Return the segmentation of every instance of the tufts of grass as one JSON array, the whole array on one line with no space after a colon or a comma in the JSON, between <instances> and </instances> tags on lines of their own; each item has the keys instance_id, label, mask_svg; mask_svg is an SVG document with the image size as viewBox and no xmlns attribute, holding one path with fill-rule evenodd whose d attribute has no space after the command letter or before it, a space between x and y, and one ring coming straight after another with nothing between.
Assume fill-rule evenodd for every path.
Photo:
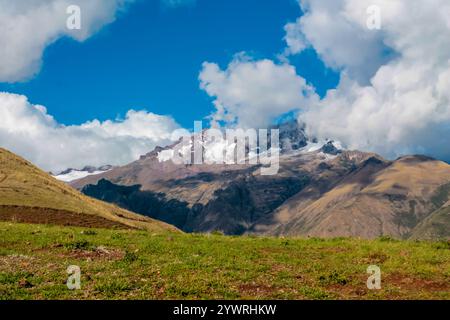
<instances>
[{"instance_id":1,"label":"tufts of grass","mask_svg":"<svg viewBox=\"0 0 450 320\"><path fill-rule=\"evenodd\" d=\"M323 285L331 285L336 284L341 285L345 285L349 283L349 281L346 276L334 270L330 273L328 273L324 275L320 275L318 281Z\"/></svg>"},{"instance_id":2,"label":"tufts of grass","mask_svg":"<svg viewBox=\"0 0 450 320\"><path fill-rule=\"evenodd\" d=\"M95 286L94 290L101 295L105 296L109 298L116 296L125 292L127 292L133 289L133 288L130 284L125 281L119 280L115 281L110 281L106 283L99 284Z\"/></svg>"},{"instance_id":3,"label":"tufts of grass","mask_svg":"<svg viewBox=\"0 0 450 320\"><path fill-rule=\"evenodd\" d=\"M27 225L0 222L0 299L450 299L450 253L448 242L412 241L391 241L386 239L366 240L345 238L335 239L287 239L264 237L228 237L219 235L179 234L152 234L135 230L116 230L94 229L95 234L88 235L80 233L86 228ZM382 290L370 291L366 287L368 265L379 265L382 273ZM70 291L65 285L68 277L66 270L69 265L78 265L81 270L81 290Z\"/></svg>"},{"instance_id":4,"label":"tufts of grass","mask_svg":"<svg viewBox=\"0 0 450 320\"><path fill-rule=\"evenodd\" d=\"M3 273L5 272L0 273L0 284L3 285L7 285L20 284L21 281L31 283L33 276L34 275L29 272L23 271L18 271L20 272L8 273Z\"/></svg>"},{"instance_id":5,"label":"tufts of grass","mask_svg":"<svg viewBox=\"0 0 450 320\"><path fill-rule=\"evenodd\" d=\"M300 289L300 293L310 300L324 300L330 298L330 294L318 288L308 287L310 286L305 286Z\"/></svg>"},{"instance_id":6,"label":"tufts of grass","mask_svg":"<svg viewBox=\"0 0 450 320\"><path fill-rule=\"evenodd\" d=\"M378 241L383 242L395 242L400 241L389 236L382 236L378 238Z\"/></svg>"},{"instance_id":7,"label":"tufts of grass","mask_svg":"<svg viewBox=\"0 0 450 320\"><path fill-rule=\"evenodd\" d=\"M64 246L66 249L75 250L90 250L94 248L87 240L79 240L70 242L64 244Z\"/></svg>"},{"instance_id":8,"label":"tufts of grass","mask_svg":"<svg viewBox=\"0 0 450 320\"><path fill-rule=\"evenodd\" d=\"M450 250L450 240L444 241L446 240L443 240L433 243L433 247L437 249L446 250Z\"/></svg>"},{"instance_id":9,"label":"tufts of grass","mask_svg":"<svg viewBox=\"0 0 450 320\"><path fill-rule=\"evenodd\" d=\"M124 256L123 261L129 264L139 260L139 257L137 253L135 252L133 252L127 251Z\"/></svg>"},{"instance_id":10,"label":"tufts of grass","mask_svg":"<svg viewBox=\"0 0 450 320\"><path fill-rule=\"evenodd\" d=\"M91 236L97 235L97 232L94 230L84 230L80 232L82 233L80 234Z\"/></svg>"}]
</instances>

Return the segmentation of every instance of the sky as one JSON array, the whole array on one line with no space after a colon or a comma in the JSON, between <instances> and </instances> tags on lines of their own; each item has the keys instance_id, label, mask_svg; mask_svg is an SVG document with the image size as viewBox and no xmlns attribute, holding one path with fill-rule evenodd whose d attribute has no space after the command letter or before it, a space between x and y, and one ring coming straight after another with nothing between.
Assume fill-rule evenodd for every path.
<instances>
[{"instance_id":1,"label":"sky","mask_svg":"<svg viewBox=\"0 0 450 320\"><path fill-rule=\"evenodd\" d=\"M407 154L426 154L446 161L450 160L450 5L446 0L425 1L387 0L139 0L0 0L0 145L26 158L46 170L59 171L70 167L81 168L86 165L125 164L156 147L174 141L173 132L181 128L191 129L195 120L203 120L214 126L266 127L285 113L294 112L305 126L309 135L322 139L336 139L347 148L376 152L390 159ZM67 29L68 7L74 4L80 6L81 30Z\"/></svg>"},{"instance_id":2,"label":"sky","mask_svg":"<svg viewBox=\"0 0 450 320\"><path fill-rule=\"evenodd\" d=\"M256 57L273 58L284 49L284 25L290 21L294 21L300 13L300 8L294 0L270 0L266 1L250 0L235 1L223 0L202 0L172 7L155 0L142 0L129 6L125 13L121 14L115 22L105 27L82 44L65 36L46 48L41 71L30 80L14 84L0 83L0 90L26 95L31 102L45 105L50 113L60 122L67 125L80 124L93 119L106 120L124 116L129 109L144 109L158 114L171 115L184 127L191 128L195 120L201 120L214 110L210 97L200 89L198 77L204 61L213 61L225 67L237 52L249 52ZM309 63L299 66L299 72L307 76L322 92L337 85L338 75L326 69L312 51L304 55Z\"/></svg>"}]
</instances>

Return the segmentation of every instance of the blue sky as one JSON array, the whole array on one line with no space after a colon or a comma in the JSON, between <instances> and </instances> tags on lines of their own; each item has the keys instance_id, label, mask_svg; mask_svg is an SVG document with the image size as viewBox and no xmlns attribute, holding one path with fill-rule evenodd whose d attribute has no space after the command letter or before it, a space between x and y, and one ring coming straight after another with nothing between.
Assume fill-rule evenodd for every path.
<instances>
[{"instance_id":1,"label":"blue sky","mask_svg":"<svg viewBox=\"0 0 450 320\"><path fill-rule=\"evenodd\" d=\"M305 126L307 135L323 141L330 139L338 141L347 149L375 152L389 159L408 154L423 154L450 161L450 109L450 22L445 10L450 8L447 0L437 0L433 8L425 1L396 0L395 4L381 0L68 0L14 1L0 0L0 49L0 77L0 146L13 151L45 169L57 170L88 165L121 164L129 163L159 145L169 145L174 139L172 133L181 127L191 129L195 120L212 119L215 124L257 128L265 127L293 110ZM71 31L66 25L68 5L80 5L82 16L82 31ZM189 5L163 6L163 2L185 3ZM373 29L370 22L379 21ZM121 5L129 3L125 11Z\"/></svg>"},{"instance_id":2,"label":"blue sky","mask_svg":"<svg viewBox=\"0 0 450 320\"><path fill-rule=\"evenodd\" d=\"M169 8L153 0L142 0L131 5L116 21L81 43L69 38L62 38L46 48L41 71L29 81L12 84L0 83L0 90L26 95L31 103L45 105L58 122L68 125L79 124L92 119L106 120L124 116L129 109L144 109L162 115L172 115L180 125L187 128L192 127L194 120L202 119L213 111L212 100L199 86L198 76L204 61L214 62L225 68L236 53L244 51L257 59L264 58L276 60L276 56L286 47L284 40L286 23L295 21L301 14L298 4L293 0L199 0L193 5ZM297 68L297 73L305 78L323 95L327 89L336 87L339 78L338 74L325 67L313 50L309 49L291 59L291 63Z\"/></svg>"}]
</instances>

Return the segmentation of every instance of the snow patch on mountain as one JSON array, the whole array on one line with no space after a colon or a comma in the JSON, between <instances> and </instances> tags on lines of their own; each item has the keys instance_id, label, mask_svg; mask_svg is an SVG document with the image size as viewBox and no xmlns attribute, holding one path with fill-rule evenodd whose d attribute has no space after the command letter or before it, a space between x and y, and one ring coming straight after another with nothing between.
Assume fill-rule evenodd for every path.
<instances>
[{"instance_id":1,"label":"snow patch on mountain","mask_svg":"<svg viewBox=\"0 0 450 320\"><path fill-rule=\"evenodd\" d=\"M95 175L107 172L113 168L112 166L106 165L108 166L103 166L99 168L91 167L86 167L80 170L81 169L73 169L71 168L61 172L57 174L52 174L53 177L61 181L65 182L69 182L80 179L84 178L91 175Z\"/></svg>"}]
</instances>

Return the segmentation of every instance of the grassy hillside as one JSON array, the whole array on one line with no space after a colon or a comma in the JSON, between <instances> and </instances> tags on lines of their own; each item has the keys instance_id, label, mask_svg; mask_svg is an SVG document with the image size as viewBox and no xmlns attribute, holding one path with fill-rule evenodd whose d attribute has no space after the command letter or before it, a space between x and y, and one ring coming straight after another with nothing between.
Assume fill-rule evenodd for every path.
<instances>
[{"instance_id":1,"label":"grassy hillside","mask_svg":"<svg viewBox=\"0 0 450 320\"><path fill-rule=\"evenodd\" d=\"M25 222L57 224L106 227L122 227L141 228L153 231L176 230L173 227L141 216L100 201L88 197L80 193L71 187L55 179L48 174L40 170L29 162L6 150L0 148L0 220L13 220Z\"/></svg>"},{"instance_id":2,"label":"grassy hillside","mask_svg":"<svg viewBox=\"0 0 450 320\"><path fill-rule=\"evenodd\" d=\"M244 237L225 237L220 235L174 234L153 234L136 230L87 229L82 228L19 224L4 222L0 224L0 299L193 299L202 298L227 299L450 299L450 242L431 242L397 241L386 238L375 240L337 239L288 239ZM382 289L373 291L366 289L367 276L366 271L369 265L378 265L382 272ZM81 290L69 291L65 285L67 278L66 270L69 265L81 266Z\"/></svg>"}]
</instances>

